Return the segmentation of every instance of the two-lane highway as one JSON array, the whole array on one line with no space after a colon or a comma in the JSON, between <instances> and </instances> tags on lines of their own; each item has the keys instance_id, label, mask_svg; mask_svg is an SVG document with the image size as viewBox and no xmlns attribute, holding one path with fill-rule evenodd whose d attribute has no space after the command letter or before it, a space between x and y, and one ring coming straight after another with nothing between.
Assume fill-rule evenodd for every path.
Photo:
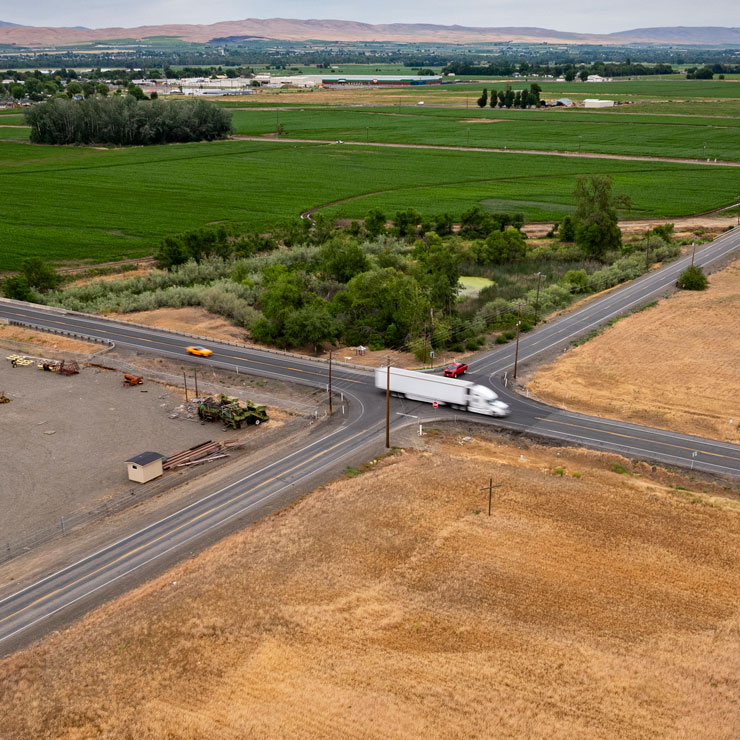
<instances>
[{"instance_id":1,"label":"two-lane highway","mask_svg":"<svg viewBox=\"0 0 740 740\"><path fill-rule=\"evenodd\" d=\"M124 589L133 573L153 574L169 554L180 553L294 485L308 486L323 473L340 470L347 458L380 438L385 412L383 394L375 389L371 371L334 364L332 386L349 400L347 417L338 426L258 471L249 472L240 480L167 517L0 601L0 652L15 648L25 636L40 634L48 618L74 605L94 606L113 583ZM508 383L512 369L514 348L508 345L471 362L470 378L493 386L512 409L511 416L503 420L466 414L466 421L486 423L551 439L617 452L630 457L682 465L715 473L740 477L740 446L587 416L553 408L514 393ZM107 340L139 351L232 369L256 375L325 388L329 379L327 364L306 358L207 340L214 354L205 360L187 356L184 347L197 341L193 337L117 321L0 299L0 316L23 324ZM614 290L522 336L519 351L520 364L568 345L572 339L615 317L667 293L691 258L685 258ZM740 247L740 230L728 233L696 253L696 264L707 266L726 257ZM409 418L396 415L397 410L424 418L449 418L454 412L405 401L395 401L391 419L394 427L409 423Z\"/></svg>"}]
</instances>

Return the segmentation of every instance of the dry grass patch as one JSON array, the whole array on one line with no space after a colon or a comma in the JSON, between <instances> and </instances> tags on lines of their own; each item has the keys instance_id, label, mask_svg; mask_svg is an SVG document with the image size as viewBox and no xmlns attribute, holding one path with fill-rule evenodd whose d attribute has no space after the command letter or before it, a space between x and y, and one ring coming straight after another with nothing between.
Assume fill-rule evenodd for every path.
<instances>
[{"instance_id":1,"label":"dry grass patch","mask_svg":"<svg viewBox=\"0 0 740 740\"><path fill-rule=\"evenodd\" d=\"M41 350L47 349L85 354L93 353L101 350L102 346L96 343L88 342L25 328L0 324L0 341L5 339L10 347L13 342L19 342L37 347Z\"/></svg>"},{"instance_id":2,"label":"dry grass patch","mask_svg":"<svg viewBox=\"0 0 740 740\"><path fill-rule=\"evenodd\" d=\"M740 314L740 260L711 277L707 292L680 292L650 309L620 321L595 338L563 355L554 363L535 372L528 384L531 392L547 402L573 410L696 435L740 443L740 373L738 369L740 354L740 334L737 327Z\"/></svg>"},{"instance_id":3,"label":"dry grass patch","mask_svg":"<svg viewBox=\"0 0 740 740\"><path fill-rule=\"evenodd\" d=\"M3 740L109 738L436 738L547 737L733 739L740 724L740 620L737 597L740 592L740 512L734 500L717 507L699 493L688 500L676 495L666 474L625 476L609 471L616 458L596 453L476 442L463 448L453 439L437 439L428 451L389 457L364 474L329 485L285 511L225 541L24 652L0 662ZM492 476L504 486L496 490L493 517L484 515L486 494L478 490Z\"/></svg>"},{"instance_id":4,"label":"dry grass patch","mask_svg":"<svg viewBox=\"0 0 740 740\"><path fill-rule=\"evenodd\" d=\"M111 315L116 319L197 335L205 338L209 337L220 340L246 342L246 333L244 329L233 324L223 317L211 313L200 307L186 307L184 308L163 308L154 310Z\"/></svg>"}]
</instances>

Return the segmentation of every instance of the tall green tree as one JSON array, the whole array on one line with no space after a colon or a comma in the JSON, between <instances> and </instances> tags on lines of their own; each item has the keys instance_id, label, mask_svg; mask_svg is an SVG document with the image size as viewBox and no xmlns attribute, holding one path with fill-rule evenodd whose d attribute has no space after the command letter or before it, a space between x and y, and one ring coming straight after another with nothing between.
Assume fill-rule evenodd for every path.
<instances>
[{"instance_id":1,"label":"tall green tree","mask_svg":"<svg viewBox=\"0 0 740 740\"><path fill-rule=\"evenodd\" d=\"M608 176L602 175L582 176L578 177L574 194L576 209L574 220L576 224L575 241L589 257L601 258L609 250L617 248L621 245L622 234L618 226L617 207L629 207L630 201L628 196L617 196L612 193L612 179Z\"/></svg>"},{"instance_id":2,"label":"tall green tree","mask_svg":"<svg viewBox=\"0 0 740 740\"><path fill-rule=\"evenodd\" d=\"M487 104L488 100L488 92L486 88L484 88L481 95L477 100L477 105L481 108L485 108Z\"/></svg>"},{"instance_id":3,"label":"tall green tree","mask_svg":"<svg viewBox=\"0 0 740 740\"><path fill-rule=\"evenodd\" d=\"M297 310L288 314L285 320L283 335L287 344L291 346L301 346L307 344L312 344L317 354L321 345L326 341L335 342L341 334L341 325L331 313L327 302L316 295L313 299Z\"/></svg>"},{"instance_id":4,"label":"tall green tree","mask_svg":"<svg viewBox=\"0 0 740 740\"><path fill-rule=\"evenodd\" d=\"M421 214L411 207L404 211L396 212L394 219L394 233L401 238L415 236L417 232L418 227L422 220Z\"/></svg>"},{"instance_id":5,"label":"tall green tree","mask_svg":"<svg viewBox=\"0 0 740 740\"><path fill-rule=\"evenodd\" d=\"M14 300L29 301L33 301L33 293L27 279L23 274L8 276L2 283L2 287L5 297Z\"/></svg>"},{"instance_id":6,"label":"tall green tree","mask_svg":"<svg viewBox=\"0 0 740 740\"><path fill-rule=\"evenodd\" d=\"M54 288L60 283L61 279L54 269L38 257L31 257L23 260L21 264L21 271L30 286L42 292L50 290Z\"/></svg>"},{"instance_id":7,"label":"tall green tree","mask_svg":"<svg viewBox=\"0 0 740 740\"><path fill-rule=\"evenodd\" d=\"M462 253L460 249L448 244L444 244L439 240L425 249L415 250L414 255L418 257L413 273L417 281L426 291L431 306L447 313L453 312L455 300L459 290L460 266L462 259Z\"/></svg>"},{"instance_id":8,"label":"tall green tree","mask_svg":"<svg viewBox=\"0 0 740 740\"><path fill-rule=\"evenodd\" d=\"M375 207L369 211L365 218L365 228L370 238L372 239L376 238L385 231L386 217L384 213Z\"/></svg>"},{"instance_id":9,"label":"tall green tree","mask_svg":"<svg viewBox=\"0 0 740 740\"><path fill-rule=\"evenodd\" d=\"M404 343L407 337L415 332L422 326L429 309L429 304L424 292L414 277L404 274L393 268L386 268L364 272L357 275L348 283L346 290L339 292L332 301L332 311L344 325L344 339L349 344L369 344L374 338L393 346Z\"/></svg>"},{"instance_id":10,"label":"tall green tree","mask_svg":"<svg viewBox=\"0 0 740 740\"><path fill-rule=\"evenodd\" d=\"M68 98L73 98L73 97L81 95L83 91L81 83L75 82L69 82L65 88L65 92Z\"/></svg>"},{"instance_id":11,"label":"tall green tree","mask_svg":"<svg viewBox=\"0 0 740 740\"><path fill-rule=\"evenodd\" d=\"M342 283L346 283L356 275L369 269L370 265L368 258L356 241L335 237L325 243L320 249L319 256L322 271L326 276L331 277Z\"/></svg>"}]
</instances>

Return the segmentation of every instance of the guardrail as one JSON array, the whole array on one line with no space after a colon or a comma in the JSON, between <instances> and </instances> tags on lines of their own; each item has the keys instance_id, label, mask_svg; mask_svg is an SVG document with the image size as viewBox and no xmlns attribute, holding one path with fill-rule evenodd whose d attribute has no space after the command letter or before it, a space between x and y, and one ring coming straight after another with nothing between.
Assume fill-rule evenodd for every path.
<instances>
[{"instance_id":1,"label":"guardrail","mask_svg":"<svg viewBox=\"0 0 740 740\"><path fill-rule=\"evenodd\" d=\"M270 348L185 332L111 318L39 304L30 304L35 309L41 309L56 314L77 316L85 319L98 321L103 320L116 324L122 327L134 327L148 331L161 332L219 344L223 344L253 351L295 358L301 360L328 364L328 358L318 357L311 357L286 350ZM374 367L346 362L332 359L332 364L356 370L368 372L374 372ZM19 326L30 326L54 333L62 333L33 324L32 320L24 321L13 319ZM4 298L0 298L0 301L28 309L29 303ZM69 336L75 336L74 332ZM80 335L88 338L88 335Z\"/></svg>"}]
</instances>

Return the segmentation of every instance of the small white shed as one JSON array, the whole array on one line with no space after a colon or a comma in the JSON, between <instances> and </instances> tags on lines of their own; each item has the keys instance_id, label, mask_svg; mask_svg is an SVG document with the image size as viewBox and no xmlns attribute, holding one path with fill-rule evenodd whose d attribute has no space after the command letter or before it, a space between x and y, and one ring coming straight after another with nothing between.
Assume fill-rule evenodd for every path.
<instances>
[{"instance_id":1,"label":"small white shed","mask_svg":"<svg viewBox=\"0 0 740 740\"><path fill-rule=\"evenodd\" d=\"M163 474L163 460L165 456L159 453L153 452L144 452L127 460L128 476L130 480L141 483L145 483Z\"/></svg>"}]
</instances>

